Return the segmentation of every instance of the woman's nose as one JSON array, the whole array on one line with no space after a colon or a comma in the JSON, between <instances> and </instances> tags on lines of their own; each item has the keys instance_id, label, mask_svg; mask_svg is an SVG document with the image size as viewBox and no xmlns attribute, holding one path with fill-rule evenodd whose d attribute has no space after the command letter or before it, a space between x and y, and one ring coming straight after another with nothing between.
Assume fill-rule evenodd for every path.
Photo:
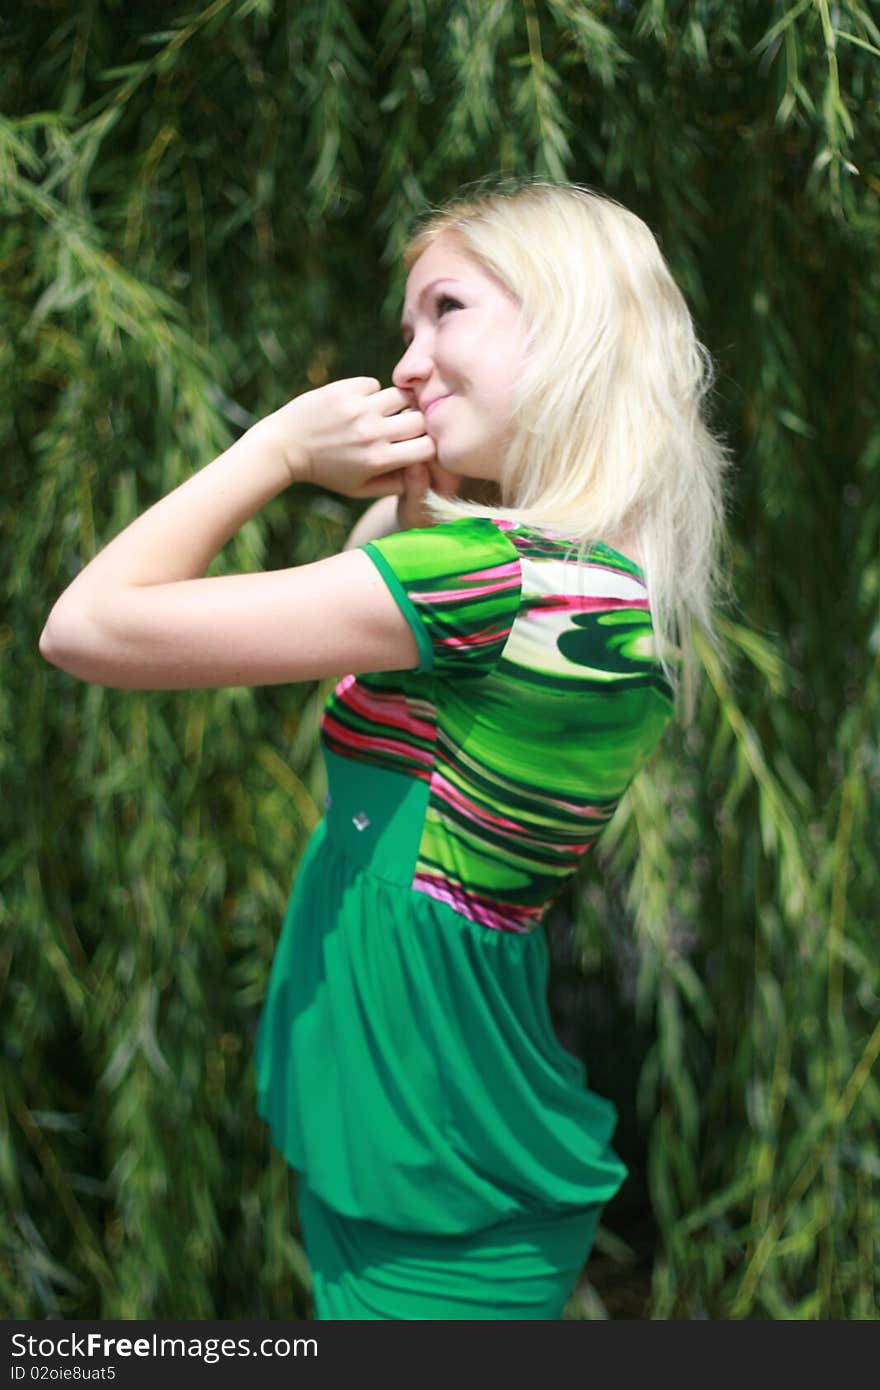
<instances>
[{"instance_id":1,"label":"woman's nose","mask_svg":"<svg viewBox=\"0 0 880 1390\"><path fill-rule=\"evenodd\" d=\"M392 373L392 382L399 389L405 389L418 381L423 381L427 379L432 369L432 362L429 354L422 343L418 339L413 339L396 365Z\"/></svg>"}]
</instances>

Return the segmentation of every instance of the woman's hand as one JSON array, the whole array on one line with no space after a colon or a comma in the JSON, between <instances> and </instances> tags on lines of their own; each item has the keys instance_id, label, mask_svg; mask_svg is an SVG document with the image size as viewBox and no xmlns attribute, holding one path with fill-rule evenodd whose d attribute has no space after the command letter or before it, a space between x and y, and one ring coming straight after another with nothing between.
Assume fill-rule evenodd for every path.
<instances>
[{"instance_id":1,"label":"woman's hand","mask_svg":"<svg viewBox=\"0 0 880 1390\"><path fill-rule=\"evenodd\" d=\"M428 527L436 524L436 519L424 503L425 492L430 488L443 496L454 496L459 494L464 479L446 469L435 461L427 464L414 464L403 470L404 490L397 503L398 526L402 530Z\"/></svg>"},{"instance_id":2,"label":"woman's hand","mask_svg":"<svg viewBox=\"0 0 880 1390\"><path fill-rule=\"evenodd\" d=\"M334 382L298 396L254 427L271 436L281 450L292 481L309 481L348 497L365 498L404 493L403 471L412 465L432 463L436 457L435 443L426 433L422 414L408 407L408 398L395 387L383 389L375 378L357 377Z\"/></svg>"}]
</instances>

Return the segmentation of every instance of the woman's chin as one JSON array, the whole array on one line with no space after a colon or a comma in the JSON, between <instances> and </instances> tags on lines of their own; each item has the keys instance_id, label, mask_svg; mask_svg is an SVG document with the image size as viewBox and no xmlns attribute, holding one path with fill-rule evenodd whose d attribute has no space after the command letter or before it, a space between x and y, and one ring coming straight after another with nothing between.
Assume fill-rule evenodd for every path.
<instances>
[{"instance_id":1,"label":"woman's chin","mask_svg":"<svg viewBox=\"0 0 880 1390\"><path fill-rule=\"evenodd\" d=\"M435 440L437 462L446 470L460 478L490 483L497 483L499 476L499 467L494 461L487 459L477 451L457 448L450 441Z\"/></svg>"}]
</instances>

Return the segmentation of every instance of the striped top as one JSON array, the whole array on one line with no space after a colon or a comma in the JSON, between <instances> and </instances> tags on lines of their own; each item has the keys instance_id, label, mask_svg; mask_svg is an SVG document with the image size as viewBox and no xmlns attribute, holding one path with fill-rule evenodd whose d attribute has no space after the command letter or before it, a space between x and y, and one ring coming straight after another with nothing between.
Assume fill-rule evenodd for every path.
<instances>
[{"instance_id":1,"label":"striped top","mask_svg":"<svg viewBox=\"0 0 880 1390\"><path fill-rule=\"evenodd\" d=\"M324 708L321 741L336 755L421 779L430 788L412 889L441 901L481 926L517 933L532 931L608 822L627 786L654 747L672 714L672 693L656 661L646 586L639 566L600 543L579 566L570 540L548 530L481 516L400 533L363 544L413 631L420 656L416 670L345 676Z\"/></svg>"}]
</instances>

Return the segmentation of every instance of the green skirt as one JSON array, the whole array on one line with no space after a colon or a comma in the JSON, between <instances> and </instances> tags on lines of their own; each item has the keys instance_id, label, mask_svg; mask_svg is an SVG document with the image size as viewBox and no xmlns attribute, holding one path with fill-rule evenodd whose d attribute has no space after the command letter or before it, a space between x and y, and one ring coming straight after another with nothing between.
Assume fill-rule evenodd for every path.
<instances>
[{"instance_id":1,"label":"green skirt","mask_svg":"<svg viewBox=\"0 0 880 1390\"><path fill-rule=\"evenodd\" d=\"M339 757L325 749L330 794L327 814L312 836L296 875L271 973L256 1045L258 1111L269 1123L275 1144L300 1176L302 1224L321 1317L556 1317L588 1253L599 1210L620 1188L627 1170L609 1145L617 1115L611 1103L588 1090L584 1064L561 1047L553 1031L546 1000L548 956L543 928L521 935L486 928L410 887L429 794L426 783Z\"/></svg>"},{"instance_id":2,"label":"green skirt","mask_svg":"<svg viewBox=\"0 0 880 1390\"><path fill-rule=\"evenodd\" d=\"M591 1246L601 1208L597 1206L579 1212L509 1221L470 1234L443 1236L403 1233L378 1224L342 1217L301 1185L299 1195L300 1221L311 1265L315 1311L318 1320L559 1320Z\"/></svg>"}]
</instances>

